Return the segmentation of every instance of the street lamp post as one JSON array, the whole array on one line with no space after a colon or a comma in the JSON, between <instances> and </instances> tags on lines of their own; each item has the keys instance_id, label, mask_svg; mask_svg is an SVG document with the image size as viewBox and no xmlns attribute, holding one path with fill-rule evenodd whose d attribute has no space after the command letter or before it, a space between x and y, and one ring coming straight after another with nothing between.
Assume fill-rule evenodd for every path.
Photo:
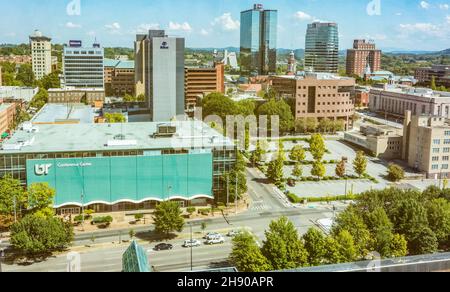
<instances>
[{"instance_id":1,"label":"street lamp post","mask_svg":"<svg viewBox=\"0 0 450 292\"><path fill-rule=\"evenodd\" d=\"M81 197L81 204L82 220L82 229L84 232L84 220L85 222L84 213L84 194L82 190Z\"/></svg>"},{"instance_id":2,"label":"street lamp post","mask_svg":"<svg viewBox=\"0 0 450 292\"><path fill-rule=\"evenodd\" d=\"M4 248L3 248L1 249L0 250L0 272L2 272L2 263L4 256Z\"/></svg>"},{"instance_id":3,"label":"street lamp post","mask_svg":"<svg viewBox=\"0 0 450 292\"><path fill-rule=\"evenodd\" d=\"M190 257L191 273L193 270L193 232L192 223L193 222L189 223L190 229Z\"/></svg>"}]
</instances>

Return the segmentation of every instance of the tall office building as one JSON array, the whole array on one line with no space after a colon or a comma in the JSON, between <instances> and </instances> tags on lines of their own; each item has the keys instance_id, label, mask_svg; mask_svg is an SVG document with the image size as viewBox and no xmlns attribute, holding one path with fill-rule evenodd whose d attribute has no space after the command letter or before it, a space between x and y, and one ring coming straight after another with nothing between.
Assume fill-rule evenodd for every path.
<instances>
[{"instance_id":1,"label":"tall office building","mask_svg":"<svg viewBox=\"0 0 450 292\"><path fill-rule=\"evenodd\" d=\"M335 23L329 23L315 22L308 25L305 48L305 70L319 72L338 73L339 49L339 44L338 25Z\"/></svg>"},{"instance_id":2,"label":"tall office building","mask_svg":"<svg viewBox=\"0 0 450 292\"><path fill-rule=\"evenodd\" d=\"M347 59L346 72L348 76L357 75L362 77L366 71L376 72L381 70L381 50L376 50L376 45L372 42L366 42L366 40L355 40L354 44L352 49L347 50Z\"/></svg>"},{"instance_id":3,"label":"tall office building","mask_svg":"<svg viewBox=\"0 0 450 292\"><path fill-rule=\"evenodd\" d=\"M255 74L264 75L276 72L277 48L277 26L278 14L277 10L264 10L262 4L255 4L253 9L241 12L241 38L240 42L241 64L241 72L245 75L257 75Z\"/></svg>"},{"instance_id":4,"label":"tall office building","mask_svg":"<svg viewBox=\"0 0 450 292\"><path fill-rule=\"evenodd\" d=\"M148 34L144 35L137 35L135 45L135 71L136 95L144 94L146 96L153 121L169 121L174 117L178 115L184 115L185 107L185 67L184 57L185 43L185 39L177 37L170 37L166 35L164 30L150 30Z\"/></svg>"},{"instance_id":5,"label":"tall office building","mask_svg":"<svg viewBox=\"0 0 450 292\"><path fill-rule=\"evenodd\" d=\"M36 30L33 35L29 36L32 58L32 70L37 80L42 79L46 75L50 74L52 71L51 41L51 38L45 36L38 30Z\"/></svg>"},{"instance_id":6,"label":"tall office building","mask_svg":"<svg viewBox=\"0 0 450 292\"><path fill-rule=\"evenodd\" d=\"M83 47L81 41L70 41L68 45L65 45L63 53L63 67L64 77L63 84L65 87L86 88L104 88L104 68L103 64L104 60L104 50L100 45L96 43L91 47Z\"/></svg>"}]
</instances>

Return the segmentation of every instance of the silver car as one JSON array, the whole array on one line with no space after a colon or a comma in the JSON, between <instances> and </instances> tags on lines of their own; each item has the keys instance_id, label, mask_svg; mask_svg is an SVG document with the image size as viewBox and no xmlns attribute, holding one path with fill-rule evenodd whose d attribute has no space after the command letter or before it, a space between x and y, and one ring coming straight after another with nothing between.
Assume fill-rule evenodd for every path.
<instances>
[{"instance_id":1,"label":"silver car","mask_svg":"<svg viewBox=\"0 0 450 292\"><path fill-rule=\"evenodd\" d=\"M211 239L208 239L206 242L207 245L222 244L226 241L224 239L221 235L220 237L216 237Z\"/></svg>"},{"instance_id":2,"label":"silver car","mask_svg":"<svg viewBox=\"0 0 450 292\"><path fill-rule=\"evenodd\" d=\"M194 240L186 240L183 245L183 247L189 248L190 247L197 247L201 245L201 242L198 240L192 239Z\"/></svg>"}]
</instances>

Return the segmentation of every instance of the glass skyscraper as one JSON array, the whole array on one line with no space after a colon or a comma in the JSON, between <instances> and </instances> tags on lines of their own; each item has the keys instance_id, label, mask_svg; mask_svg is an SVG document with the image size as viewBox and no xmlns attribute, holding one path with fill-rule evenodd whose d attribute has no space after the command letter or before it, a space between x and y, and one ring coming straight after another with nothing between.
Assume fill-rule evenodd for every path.
<instances>
[{"instance_id":1,"label":"glass skyscraper","mask_svg":"<svg viewBox=\"0 0 450 292\"><path fill-rule=\"evenodd\" d=\"M241 72L245 75L265 75L276 72L277 46L277 28L278 12L275 10L264 10L262 4L255 4L253 9L241 12L241 45L240 49L241 57Z\"/></svg>"},{"instance_id":2,"label":"glass skyscraper","mask_svg":"<svg viewBox=\"0 0 450 292\"><path fill-rule=\"evenodd\" d=\"M310 70L316 72L338 73L339 49L339 42L338 25L335 23L326 23L316 22L308 25L305 48L305 70Z\"/></svg>"}]
</instances>

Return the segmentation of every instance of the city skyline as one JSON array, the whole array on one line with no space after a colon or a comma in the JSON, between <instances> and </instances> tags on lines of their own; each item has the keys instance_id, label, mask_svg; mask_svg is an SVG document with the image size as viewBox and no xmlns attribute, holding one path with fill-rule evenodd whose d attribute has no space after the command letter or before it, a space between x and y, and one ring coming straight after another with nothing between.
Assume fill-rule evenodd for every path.
<instances>
[{"instance_id":1,"label":"city skyline","mask_svg":"<svg viewBox=\"0 0 450 292\"><path fill-rule=\"evenodd\" d=\"M279 11L278 48L303 48L307 25L316 20L337 22L340 29L340 49L351 48L354 39L360 38L371 39L377 42L378 47L386 51L393 50L425 50L436 51L448 49L447 41L450 37L450 15L449 2L445 0L413 1L381 1L380 16L377 7L370 9L371 0L359 1L355 0L341 1L336 6L336 1L327 0L319 2L313 0L295 1L289 0L271 1L267 0L255 1L238 1L225 0L213 1L197 0L193 1L167 0L163 2L135 0L131 4L116 0L106 1L90 1L80 0L81 10L73 7L67 11L68 3L77 3L70 0L61 1L47 0L37 3L21 0L11 3L1 3L5 11L10 11L0 19L0 43L27 43L29 35L36 29L42 30L43 34L52 37L54 43L65 43L72 39L80 39L86 42L93 42L95 38L104 46L133 47L134 35L155 28L166 29L170 35L185 37L187 47L197 48L239 46L240 22L240 12L247 9L256 3L262 3L266 9L275 9ZM42 19L53 19L49 23Z\"/></svg>"}]
</instances>

